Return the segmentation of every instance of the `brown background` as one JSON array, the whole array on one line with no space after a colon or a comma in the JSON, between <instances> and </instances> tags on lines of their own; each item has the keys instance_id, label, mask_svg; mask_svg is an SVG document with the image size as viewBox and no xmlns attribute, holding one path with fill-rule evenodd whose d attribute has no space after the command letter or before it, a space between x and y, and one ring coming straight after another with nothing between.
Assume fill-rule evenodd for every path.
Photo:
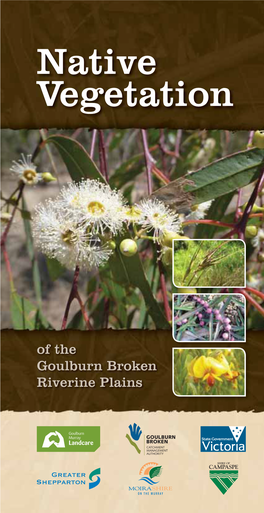
<instances>
[{"instance_id":1,"label":"brown background","mask_svg":"<svg viewBox=\"0 0 264 513\"><path fill-rule=\"evenodd\" d=\"M68 331L64 332L45 331L37 332L5 330L2 334L2 409L18 411L55 411L59 412L67 410L96 412L104 410L125 411L135 410L166 411L264 411L264 398L262 392L264 384L263 363L263 332L249 332L246 344L236 345L246 350L247 358L247 397L214 398L198 397L190 398L176 397L172 391L172 347L178 346L172 339L170 331L142 331L144 330L116 331L108 330L93 332ZM154 372L71 372L40 372L36 367L38 360L45 360L49 363L66 361L101 363L104 369L108 360L114 360L120 363L135 361L141 363L156 363L158 371ZM144 388L55 388L37 388L37 376L50 377L54 379L91 379L99 380L99 376L113 377L117 379L143 379ZM44 346L49 343L77 347L77 355L37 355L37 346ZM184 344L188 348L191 344Z\"/></svg>"},{"instance_id":2,"label":"brown background","mask_svg":"<svg viewBox=\"0 0 264 513\"><path fill-rule=\"evenodd\" d=\"M264 49L264 2L170 1L112 1L108 2L52 1L3 1L2 9L2 126L6 128L73 127L148 127L250 129L263 129L264 109L263 79L264 73L263 53ZM229 87L235 107L228 108L196 107L176 108L131 108L121 107L112 109L104 104L101 112L97 115L87 115L80 113L80 107L66 108L57 101L55 107L47 108L36 80L65 79L65 86L75 87L79 93L87 86L107 88L117 86L123 89L131 79L137 88L149 87L160 88L167 79L175 89L179 80L184 80L187 90L196 87ZM66 48L69 55L81 55L87 58L96 47L102 57L108 48L113 48L115 55L152 55L157 61L157 71L152 75L144 78L136 69L128 76L118 74L114 76L100 75L73 76L49 75L36 75L40 65L40 58L36 48Z\"/></svg>"}]
</instances>

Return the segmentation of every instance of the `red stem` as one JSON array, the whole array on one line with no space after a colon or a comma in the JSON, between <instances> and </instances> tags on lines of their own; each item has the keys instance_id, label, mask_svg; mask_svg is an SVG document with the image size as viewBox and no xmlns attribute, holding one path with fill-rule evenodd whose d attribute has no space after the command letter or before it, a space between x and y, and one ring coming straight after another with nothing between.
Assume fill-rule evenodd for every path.
<instances>
[{"instance_id":1,"label":"red stem","mask_svg":"<svg viewBox=\"0 0 264 513\"><path fill-rule=\"evenodd\" d=\"M245 290L252 293L253 294L257 296L262 299L263 302L264 300L264 294L262 292L250 287L246 287L246 289Z\"/></svg>"},{"instance_id":2,"label":"red stem","mask_svg":"<svg viewBox=\"0 0 264 513\"><path fill-rule=\"evenodd\" d=\"M95 147L97 132L97 131L95 128L92 133L92 139L90 152L90 156L93 161Z\"/></svg>"},{"instance_id":3,"label":"red stem","mask_svg":"<svg viewBox=\"0 0 264 513\"><path fill-rule=\"evenodd\" d=\"M163 270L162 262L159 259L158 264L160 276L160 282L163 299L165 314L168 322L170 322L172 313L170 308L168 299L167 294L166 283L165 276Z\"/></svg>"},{"instance_id":4,"label":"red stem","mask_svg":"<svg viewBox=\"0 0 264 513\"><path fill-rule=\"evenodd\" d=\"M151 195L152 193L152 169L154 162L154 160L150 153L148 146L147 135L146 130L142 129L141 128L141 132L143 144L144 154L146 167L147 179L148 194Z\"/></svg>"},{"instance_id":5,"label":"red stem","mask_svg":"<svg viewBox=\"0 0 264 513\"><path fill-rule=\"evenodd\" d=\"M249 295L245 289L235 289L235 291L240 293L244 295L248 302L258 310L263 317L264 317L264 309Z\"/></svg>"},{"instance_id":6,"label":"red stem","mask_svg":"<svg viewBox=\"0 0 264 513\"><path fill-rule=\"evenodd\" d=\"M61 330L62 330L66 329L68 317L71 305L71 304L75 298L79 303L82 313L84 319L87 327L87 329L92 329L89 319L85 310L85 308L78 291L78 286L79 270L80 272L79 266L76 266L72 286L66 306L65 311L62 322Z\"/></svg>"},{"instance_id":7,"label":"red stem","mask_svg":"<svg viewBox=\"0 0 264 513\"><path fill-rule=\"evenodd\" d=\"M182 223L185 227L185 225L194 224L207 224L209 225L226 227L234 228L234 224L228 223L224 223L219 221L213 220L187 220Z\"/></svg>"},{"instance_id":8,"label":"red stem","mask_svg":"<svg viewBox=\"0 0 264 513\"><path fill-rule=\"evenodd\" d=\"M107 166L106 153L104 138L104 135L102 130L99 130L99 152L100 168L101 172L105 178L107 182L109 182L109 178Z\"/></svg>"},{"instance_id":9,"label":"red stem","mask_svg":"<svg viewBox=\"0 0 264 513\"><path fill-rule=\"evenodd\" d=\"M14 207L12 212L11 217L7 225L1 238L1 246L2 248L5 244L8 233L11 227L12 221L13 223L14 216L18 207L19 202L21 198L25 184L23 183L21 183L19 193Z\"/></svg>"}]
</instances>

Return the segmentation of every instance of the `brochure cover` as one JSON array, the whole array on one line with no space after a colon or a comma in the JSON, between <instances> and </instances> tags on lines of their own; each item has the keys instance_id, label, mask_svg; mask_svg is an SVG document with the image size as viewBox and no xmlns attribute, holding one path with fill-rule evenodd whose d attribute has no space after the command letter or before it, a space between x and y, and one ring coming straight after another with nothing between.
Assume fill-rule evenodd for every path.
<instances>
[{"instance_id":1,"label":"brochure cover","mask_svg":"<svg viewBox=\"0 0 264 513\"><path fill-rule=\"evenodd\" d=\"M2 1L1 42L2 101L1 108L1 329L1 512L121 512L184 511L245 512L258 510L263 502L263 416L264 240L264 3L260 1L49 1Z\"/></svg>"}]
</instances>

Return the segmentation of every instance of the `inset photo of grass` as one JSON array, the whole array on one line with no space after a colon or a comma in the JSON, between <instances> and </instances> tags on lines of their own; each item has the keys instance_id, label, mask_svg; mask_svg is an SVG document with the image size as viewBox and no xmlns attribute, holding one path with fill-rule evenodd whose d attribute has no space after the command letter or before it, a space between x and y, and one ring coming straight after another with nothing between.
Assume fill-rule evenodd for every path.
<instances>
[{"instance_id":1,"label":"inset photo of grass","mask_svg":"<svg viewBox=\"0 0 264 513\"><path fill-rule=\"evenodd\" d=\"M173 318L172 322L173 328L173 337L176 342L221 342L225 341L236 342L245 342L246 338L245 313L245 297L241 294L173 294Z\"/></svg>"},{"instance_id":2,"label":"inset photo of grass","mask_svg":"<svg viewBox=\"0 0 264 513\"><path fill-rule=\"evenodd\" d=\"M235 397L246 395L246 360L245 351L239 348L173 348L173 393L177 396L220 396L224 397L231 396Z\"/></svg>"},{"instance_id":3,"label":"inset photo of grass","mask_svg":"<svg viewBox=\"0 0 264 513\"><path fill-rule=\"evenodd\" d=\"M207 240L196 239L194 240L174 240L173 249L173 282L176 287L220 288L227 287L245 287L245 245L243 241L239 239L235 240L225 239L215 240Z\"/></svg>"}]
</instances>

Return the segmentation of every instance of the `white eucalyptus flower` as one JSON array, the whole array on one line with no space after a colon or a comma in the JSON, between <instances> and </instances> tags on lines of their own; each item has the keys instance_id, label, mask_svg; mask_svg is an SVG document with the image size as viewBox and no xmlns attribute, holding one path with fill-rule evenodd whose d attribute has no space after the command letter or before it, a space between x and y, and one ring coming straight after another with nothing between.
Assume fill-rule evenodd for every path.
<instances>
[{"instance_id":1,"label":"white eucalyptus flower","mask_svg":"<svg viewBox=\"0 0 264 513\"><path fill-rule=\"evenodd\" d=\"M261 227L258 231L257 235L251 239L251 243L254 248L256 248L260 246L260 245L264 240L264 231Z\"/></svg>"},{"instance_id":2,"label":"white eucalyptus flower","mask_svg":"<svg viewBox=\"0 0 264 513\"><path fill-rule=\"evenodd\" d=\"M36 209L33 221L33 236L37 247L50 258L55 258L65 267L69 269L75 269L77 264L81 269L91 270L104 264L109 258L112 253L111 249L101 242L99 237L88 233L85 225L76 222L75 218L65 217L64 212L60 209L60 204L52 200L47 200L44 205L39 205Z\"/></svg>"},{"instance_id":3,"label":"white eucalyptus flower","mask_svg":"<svg viewBox=\"0 0 264 513\"><path fill-rule=\"evenodd\" d=\"M208 201L199 204L193 205L191 209L191 213L186 216L186 220L199 220L204 219L213 201Z\"/></svg>"},{"instance_id":4,"label":"white eucalyptus flower","mask_svg":"<svg viewBox=\"0 0 264 513\"><path fill-rule=\"evenodd\" d=\"M162 202L156 199L146 199L141 202L137 207L142 210L143 214L143 218L139 224L148 231L154 230L154 237L159 239L163 236L165 232L172 232L179 233L181 229L181 223L178 214L177 214Z\"/></svg>"},{"instance_id":5,"label":"white eucalyptus flower","mask_svg":"<svg viewBox=\"0 0 264 513\"><path fill-rule=\"evenodd\" d=\"M123 217L127 224L134 223L138 224L139 223L144 219L144 215L142 210L138 205L134 206L135 205L131 206L125 206L123 209Z\"/></svg>"},{"instance_id":6,"label":"white eucalyptus flower","mask_svg":"<svg viewBox=\"0 0 264 513\"><path fill-rule=\"evenodd\" d=\"M122 230L124 221L123 212L123 208L125 203L122 194L115 190L112 190L107 184L103 184L97 180L84 180L77 184L71 183L64 187L60 193L59 200L61 203L61 207L64 211L66 217L70 217L74 216L78 222L85 225L87 229L94 233L104 234L108 230L115 235Z\"/></svg>"},{"instance_id":7,"label":"white eucalyptus flower","mask_svg":"<svg viewBox=\"0 0 264 513\"><path fill-rule=\"evenodd\" d=\"M21 154L21 159L18 161L13 161L13 165L10 169L11 172L17 175L18 179L22 181L28 185L34 185L38 183L42 178L42 174L38 173L35 164L31 161L32 155L27 155Z\"/></svg>"}]
</instances>

